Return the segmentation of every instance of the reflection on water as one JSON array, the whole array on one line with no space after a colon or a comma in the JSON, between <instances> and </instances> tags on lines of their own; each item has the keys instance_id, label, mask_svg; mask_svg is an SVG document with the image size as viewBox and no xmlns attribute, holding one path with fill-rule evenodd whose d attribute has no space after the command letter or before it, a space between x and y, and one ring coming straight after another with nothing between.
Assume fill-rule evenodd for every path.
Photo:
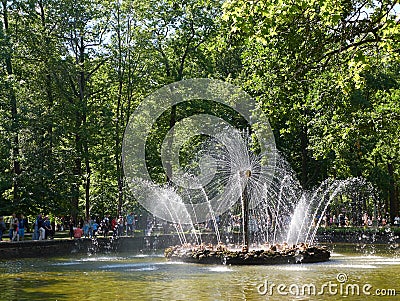
<instances>
[{"instance_id":1,"label":"reflection on water","mask_svg":"<svg viewBox=\"0 0 400 301\"><path fill-rule=\"evenodd\" d=\"M343 298L350 300L375 300L376 289L395 289L400 295L400 257L398 252L375 247L373 253L356 253L354 245L334 245L330 262L302 265L250 266L229 266L201 265L166 262L162 256L137 255L123 254L106 256L102 255L49 259L31 259L8 261L0 261L0 300L178 300L335 300ZM305 285L315 287L316 291L300 291ZM386 296L379 300L395 300L400 297ZM287 287L280 293L276 290L279 285ZM367 288L370 295L363 294L362 288ZM330 292L325 285L330 283L332 287ZM347 288L362 290L358 293ZM337 293L333 293L336 285Z\"/></svg>"}]
</instances>

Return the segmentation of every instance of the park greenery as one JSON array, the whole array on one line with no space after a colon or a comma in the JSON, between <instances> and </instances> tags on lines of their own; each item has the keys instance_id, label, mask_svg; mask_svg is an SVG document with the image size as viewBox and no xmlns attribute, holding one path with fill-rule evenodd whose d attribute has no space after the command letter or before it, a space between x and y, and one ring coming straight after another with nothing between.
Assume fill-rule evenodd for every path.
<instances>
[{"instance_id":1,"label":"park greenery","mask_svg":"<svg viewBox=\"0 0 400 301\"><path fill-rule=\"evenodd\" d=\"M99 0L0 0L0 214L19 212L32 215L42 212L63 216L116 214L138 206L125 185L121 157L123 133L130 116L145 97L162 86L184 79L206 77L230 82L246 90L268 117L275 136L277 147L294 169L302 186L308 190L328 178L365 177L375 188L382 216L387 210L393 218L399 212L400 159L400 8L397 0L272 0L268 1L230 0L178 0L117 1ZM165 182L165 173L160 162L160 141L175 123L191 114L213 112L239 124L243 121L226 108L204 101L176 105L159 118L147 146L149 164L154 179Z\"/></svg>"}]
</instances>

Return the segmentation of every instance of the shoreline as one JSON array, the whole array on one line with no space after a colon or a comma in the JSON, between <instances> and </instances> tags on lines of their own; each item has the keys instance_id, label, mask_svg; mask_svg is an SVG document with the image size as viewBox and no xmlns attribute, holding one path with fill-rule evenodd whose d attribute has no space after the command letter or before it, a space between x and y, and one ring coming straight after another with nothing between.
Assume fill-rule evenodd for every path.
<instances>
[{"instance_id":1,"label":"shoreline","mask_svg":"<svg viewBox=\"0 0 400 301\"><path fill-rule=\"evenodd\" d=\"M27 258L40 258L60 256L66 256L74 254L81 254L131 252L137 253L144 252L154 252L159 250L163 250L168 247L180 244L179 236L174 234L165 234L156 236L140 236L132 237L126 236L116 237L99 237L95 239L83 238L79 239L59 238L48 240L35 241L31 240L17 241L2 241L0 244L0 260L18 259ZM328 244L329 245L337 243L344 244L386 245L399 247L400 241L399 236L392 232L379 232L346 230L337 231L329 229L328 231L324 231L316 236L315 244L318 245ZM204 240L215 244L215 235L211 234L203 234Z\"/></svg>"}]
</instances>

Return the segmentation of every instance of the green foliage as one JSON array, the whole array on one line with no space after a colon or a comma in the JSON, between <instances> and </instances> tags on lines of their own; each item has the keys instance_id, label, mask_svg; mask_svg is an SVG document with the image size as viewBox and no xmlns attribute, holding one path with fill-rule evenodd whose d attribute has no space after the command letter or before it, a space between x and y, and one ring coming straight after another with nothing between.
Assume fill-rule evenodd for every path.
<instances>
[{"instance_id":1,"label":"green foliage","mask_svg":"<svg viewBox=\"0 0 400 301\"><path fill-rule=\"evenodd\" d=\"M121 159L121 147L124 130L129 118L143 98L159 87L184 78L209 77L221 79L243 87L257 99L259 108L268 116L279 148L297 172L304 187L312 187L328 177L364 176L377 188L382 202L393 214L398 211L400 174L400 141L398 133L400 126L399 20L394 13L397 1L303 1L192 0L188 1L61 1L1 1L0 38L0 214L18 210L32 215L42 211L56 215L84 215L84 210L100 215L138 209L138 205L125 187ZM160 158L161 144L171 125L193 114L212 113L239 127L246 127L245 122L226 107L204 101L184 102L159 117L146 144L147 160L153 180L164 183L165 175ZM191 164L194 151L206 138L199 136L183 146L180 159L185 164ZM15 163L20 164L20 170L16 170Z\"/></svg>"},{"instance_id":2,"label":"green foliage","mask_svg":"<svg viewBox=\"0 0 400 301\"><path fill-rule=\"evenodd\" d=\"M258 99L270 118L276 137L278 147L282 150L298 173L304 186L309 188L328 176L340 178L352 176L364 176L379 188L381 198L389 203L386 208L390 207L392 218L399 209L399 183L398 172L399 168L398 105L398 83L399 43L399 20L395 12L396 1L284 1L236 1L225 2L223 19L231 25L230 34L246 47L242 52L243 72L238 78Z\"/></svg>"}]
</instances>

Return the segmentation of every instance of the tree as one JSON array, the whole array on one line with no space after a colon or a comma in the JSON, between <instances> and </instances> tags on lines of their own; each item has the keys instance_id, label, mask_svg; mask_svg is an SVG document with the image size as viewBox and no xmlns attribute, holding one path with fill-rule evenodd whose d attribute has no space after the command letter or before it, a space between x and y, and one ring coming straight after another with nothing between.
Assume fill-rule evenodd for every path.
<instances>
[{"instance_id":1,"label":"tree","mask_svg":"<svg viewBox=\"0 0 400 301\"><path fill-rule=\"evenodd\" d=\"M12 179L13 199L12 197L13 206L18 206L20 201L20 188L19 177L21 173L20 154L20 143L19 139L20 131L20 124L18 110L18 105L16 91L17 85L13 62L14 49L13 40L13 33L10 25L9 4L6 0L2 0L2 20L0 36L2 39L2 57L5 64L4 85L6 97L8 101L9 112L8 113L10 120L8 133L11 137L10 142L11 149L12 175Z\"/></svg>"},{"instance_id":2,"label":"tree","mask_svg":"<svg viewBox=\"0 0 400 301\"><path fill-rule=\"evenodd\" d=\"M112 135L114 138L114 156L117 185L118 204L117 209L118 215L122 214L122 208L124 204L124 177L121 154L122 148L122 136L131 114L146 90L150 86L151 80L148 73L151 68L148 67L153 65L152 58L152 48L147 40L148 34L143 28L137 18L136 12L134 8L134 3L118 3L113 6L111 22L112 32L115 33L111 39L111 43L107 47L110 54L110 64L108 67L109 80L113 88L112 100L114 100L113 111L114 117L112 122L114 127L114 131Z\"/></svg>"},{"instance_id":3,"label":"tree","mask_svg":"<svg viewBox=\"0 0 400 301\"><path fill-rule=\"evenodd\" d=\"M359 86L361 82L360 74L366 66L363 62L363 52L374 51L379 45L395 39L395 32L388 34L388 28L394 29L396 24L393 12L396 1L365 2L331 1L317 1L305 2L300 0L295 2L239 1L226 1L224 19L231 24L231 34L243 40L247 47L242 56L244 68L241 78L248 90L260 100L264 109L268 114L275 132L278 146L288 156L290 161L301 177L301 182L304 187L310 187L323 179L327 174L326 169L331 159L316 160L310 135L313 122L321 117L321 108L325 106L324 101L329 100L333 103L339 94L349 95L352 86ZM324 98L326 93L334 98ZM322 84L325 89L319 89Z\"/></svg>"},{"instance_id":4,"label":"tree","mask_svg":"<svg viewBox=\"0 0 400 301\"><path fill-rule=\"evenodd\" d=\"M184 79L186 74L190 77L200 77L205 73L199 66L204 66L204 63L207 59L202 48L215 35L217 27L216 19L220 13L221 1L199 0L194 0L190 1L149 1L136 7L139 19L148 33L149 43L155 51L154 61L161 63L161 70L151 75L158 80L157 84L167 84ZM172 129L177 121L180 117L175 104L171 109L168 118L161 123L163 129L158 129L159 132L165 134L168 129ZM166 160L166 178L168 181L172 173L172 168L168 160ZM161 153L159 149L156 153Z\"/></svg>"},{"instance_id":5,"label":"tree","mask_svg":"<svg viewBox=\"0 0 400 301\"><path fill-rule=\"evenodd\" d=\"M105 14L106 8L101 2L85 1L65 1L57 7L58 13L61 17L58 35L63 39L66 47L67 53L64 65L69 87L65 95L70 105L73 112L72 121L74 125L72 129L74 138L74 145L75 159L73 172L75 179L72 185L71 214L76 219L79 209L80 184L83 182L85 193L85 216L89 218L90 200L91 169L90 158L90 138L91 133L90 126L87 122L89 113L88 108L89 100L98 92L96 87L91 86L91 82L94 75L105 62L106 58L102 55L101 51L108 28L108 21Z\"/></svg>"}]
</instances>

